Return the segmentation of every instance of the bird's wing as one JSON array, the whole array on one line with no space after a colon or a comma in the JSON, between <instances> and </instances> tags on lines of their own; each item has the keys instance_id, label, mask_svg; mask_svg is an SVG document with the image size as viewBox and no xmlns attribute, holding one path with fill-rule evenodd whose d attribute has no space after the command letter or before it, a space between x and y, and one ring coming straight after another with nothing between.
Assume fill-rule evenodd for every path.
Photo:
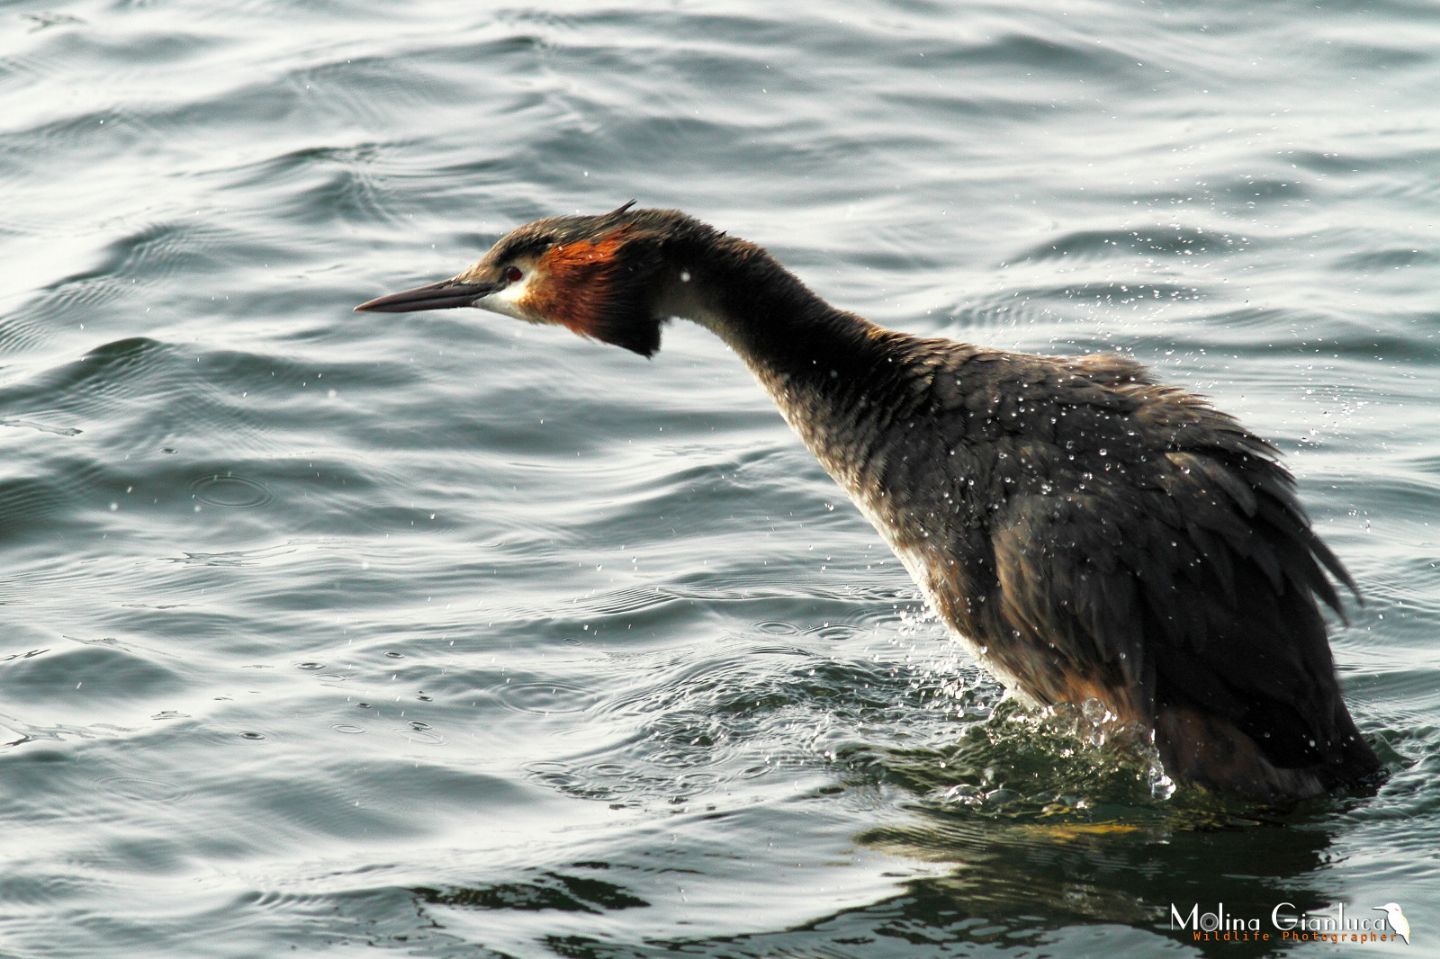
<instances>
[{"instance_id":1,"label":"bird's wing","mask_svg":"<svg viewBox=\"0 0 1440 959\"><path fill-rule=\"evenodd\" d=\"M1355 729L1341 699L1317 598L1339 611L1340 602L1330 578L1355 588L1340 563L1312 531L1275 449L1194 394L1157 384L1141 366L1124 357L1099 356L1073 360L1002 353L938 341L918 341L910 367L925 388L915 391L938 426L934 457L893 457L882 484L889 498L934 485L929 500L907 504L927 534L905 545L920 549L936 540L924 517L946 516L945 547L929 559L930 592L946 619L985 648L995 667L1042 702L1078 702L1093 697L1154 730L1163 755L1184 777L1254 794L1299 795L1374 774L1379 765Z\"/></svg>"},{"instance_id":2,"label":"bird's wing","mask_svg":"<svg viewBox=\"0 0 1440 959\"><path fill-rule=\"evenodd\" d=\"M1315 536L1295 496L1293 482L1268 445L1191 394L1138 382L1119 405L1112 397L1096 407L1083 398L1092 389L1083 383L1069 417L1058 417L1057 449L1073 438L1082 452L1070 463L1068 488L1014 495L1000 509L991 528L1001 617L1005 626L1069 662L1067 673L1126 692L1135 717L1151 723L1162 708L1178 705L1227 722L1250 736L1275 763L1295 767L1324 761L1333 741L1354 731L1341 707L1325 630L1314 596L1339 610L1339 601L1326 573L1354 587L1333 553Z\"/></svg>"}]
</instances>

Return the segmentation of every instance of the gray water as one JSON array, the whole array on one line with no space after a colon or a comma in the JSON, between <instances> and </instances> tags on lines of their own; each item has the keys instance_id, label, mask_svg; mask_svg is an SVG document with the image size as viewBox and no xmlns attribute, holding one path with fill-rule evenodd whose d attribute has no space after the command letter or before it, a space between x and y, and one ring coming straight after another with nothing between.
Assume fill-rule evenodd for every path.
<instances>
[{"instance_id":1,"label":"gray water","mask_svg":"<svg viewBox=\"0 0 1440 959\"><path fill-rule=\"evenodd\" d=\"M1312 953L1440 955L1440 668L1436 517L1440 512L1440 107L1440 8L1429 2L1144 2L567 4L19 2L0 4L0 948L4 956L1120 956L1284 954L1285 942L1200 944L1172 925L1170 905L1265 918L1278 902L1317 912L1402 903L1414 928L1413 945L1311 945ZM1083 717L1022 714L923 610L903 569L798 443L734 356L702 329L675 323L654 360L472 311L403 316L350 313L360 300L454 274L508 228L544 214L603 211L631 198L686 211L765 245L827 299L891 326L1026 351L1123 351L1234 413L1285 451L1316 525L1362 586L1332 639L1351 710L1393 775L1381 792L1267 814L1161 789L1137 743L1094 744Z\"/></svg>"}]
</instances>

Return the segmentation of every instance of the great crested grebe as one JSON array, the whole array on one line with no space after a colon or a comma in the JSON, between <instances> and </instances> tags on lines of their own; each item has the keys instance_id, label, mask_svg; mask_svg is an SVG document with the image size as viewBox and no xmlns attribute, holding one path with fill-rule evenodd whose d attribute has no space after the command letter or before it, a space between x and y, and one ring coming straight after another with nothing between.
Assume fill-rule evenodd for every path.
<instances>
[{"instance_id":1,"label":"great crested grebe","mask_svg":"<svg viewBox=\"0 0 1440 959\"><path fill-rule=\"evenodd\" d=\"M1326 574L1356 590L1340 562L1313 532L1275 449L1193 393L1156 383L1140 364L1120 356L1052 357L1011 353L893 331L828 305L761 248L672 210L635 210L628 204L606 215L547 218L515 229L453 279L367 301L357 311L398 312L473 307L571 331L651 357L668 317L690 318L717 334L744 360L798 435L891 545L940 617L1008 687L1038 704L1099 702L1119 719L1152 730L1162 763L1174 779L1261 801L1292 800L1380 780L1380 762L1358 732L1342 700L1317 598L1339 612L1341 603Z\"/></svg>"}]
</instances>

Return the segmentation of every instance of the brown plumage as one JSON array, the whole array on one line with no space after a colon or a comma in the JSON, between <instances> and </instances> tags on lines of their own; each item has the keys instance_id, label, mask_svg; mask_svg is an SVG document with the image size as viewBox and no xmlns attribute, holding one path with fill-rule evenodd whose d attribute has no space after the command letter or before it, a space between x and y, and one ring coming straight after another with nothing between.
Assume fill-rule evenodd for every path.
<instances>
[{"instance_id":1,"label":"brown plumage","mask_svg":"<svg viewBox=\"0 0 1440 959\"><path fill-rule=\"evenodd\" d=\"M1353 724L1341 697L1317 599L1341 611L1331 577L1355 589L1339 561L1313 532L1274 448L1192 393L1156 383L1138 363L1116 356L1068 358L1016 354L891 331L825 303L758 246L726 235L677 211L630 210L628 205L607 215L549 218L516 229L455 279L370 301L357 310L404 311L469 305L574 331L649 356L659 348L661 324L672 315L693 319L720 335L746 362L801 438L894 548L938 614L1008 686L1042 705L1099 699L1116 717L1151 728L1166 770L1176 779L1255 799L1290 800L1379 781L1382 767Z\"/></svg>"}]
</instances>

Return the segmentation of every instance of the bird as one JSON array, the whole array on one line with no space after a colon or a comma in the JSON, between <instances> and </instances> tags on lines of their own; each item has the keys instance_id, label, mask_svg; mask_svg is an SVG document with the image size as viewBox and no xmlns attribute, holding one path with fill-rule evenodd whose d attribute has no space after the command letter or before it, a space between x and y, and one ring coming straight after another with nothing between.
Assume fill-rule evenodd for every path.
<instances>
[{"instance_id":1,"label":"bird","mask_svg":"<svg viewBox=\"0 0 1440 959\"><path fill-rule=\"evenodd\" d=\"M1384 775L1378 758L1356 728L1340 691L1320 602L1344 616L1333 580L1360 597L1352 577L1313 530L1276 448L1191 391L1158 382L1140 362L1122 355L1037 356L893 330L831 305L763 249L677 210L635 209L633 201L605 214L552 216L512 229L470 267L449 279L364 301L356 312L407 312L469 307L565 329L652 358L670 319L688 319L720 336L772 397L785 421L891 546L940 620L1019 701L1042 707L1098 701L1114 719L1147 731L1171 780L1260 803L1290 803L1339 791L1372 788Z\"/></svg>"},{"instance_id":2,"label":"bird","mask_svg":"<svg viewBox=\"0 0 1440 959\"><path fill-rule=\"evenodd\" d=\"M1381 906L1371 907L1376 911L1386 912L1388 924L1395 934L1402 938L1406 944L1410 944L1411 927L1399 904L1394 902L1390 902Z\"/></svg>"}]
</instances>

